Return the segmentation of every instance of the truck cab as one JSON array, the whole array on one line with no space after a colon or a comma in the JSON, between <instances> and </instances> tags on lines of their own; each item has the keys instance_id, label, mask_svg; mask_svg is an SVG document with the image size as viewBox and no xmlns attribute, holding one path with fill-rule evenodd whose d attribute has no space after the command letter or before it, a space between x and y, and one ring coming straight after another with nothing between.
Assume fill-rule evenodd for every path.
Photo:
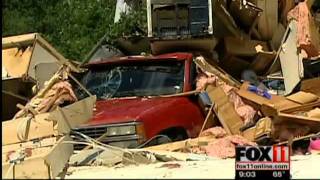
<instances>
[{"instance_id":1,"label":"truck cab","mask_svg":"<svg viewBox=\"0 0 320 180\"><path fill-rule=\"evenodd\" d=\"M172 53L156 56L138 56L116 57L93 62L83 65L88 69L81 79L83 85L93 94L97 96L97 100L93 117L88 122L73 130L80 132L90 137L97 139L101 142L112 145L127 148L133 148L139 146L147 141L153 143L160 143L166 139L173 141L197 136L201 128L204 121L204 113L198 104L197 96L185 94L195 88L196 70L192 54L188 53ZM77 91L79 96L83 96L82 92Z\"/></svg>"}]
</instances>

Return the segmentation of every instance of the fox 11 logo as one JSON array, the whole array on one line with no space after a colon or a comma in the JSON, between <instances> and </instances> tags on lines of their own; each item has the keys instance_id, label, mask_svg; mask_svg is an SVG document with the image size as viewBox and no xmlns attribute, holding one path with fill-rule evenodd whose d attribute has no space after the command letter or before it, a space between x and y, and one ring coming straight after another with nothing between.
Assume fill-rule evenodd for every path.
<instances>
[{"instance_id":1,"label":"fox 11 logo","mask_svg":"<svg viewBox=\"0 0 320 180\"><path fill-rule=\"evenodd\" d=\"M236 149L236 162L235 160L236 179L260 179L264 178L271 179L290 179L290 154L288 146L255 146L257 147L251 146L237 146Z\"/></svg>"}]
</instances>

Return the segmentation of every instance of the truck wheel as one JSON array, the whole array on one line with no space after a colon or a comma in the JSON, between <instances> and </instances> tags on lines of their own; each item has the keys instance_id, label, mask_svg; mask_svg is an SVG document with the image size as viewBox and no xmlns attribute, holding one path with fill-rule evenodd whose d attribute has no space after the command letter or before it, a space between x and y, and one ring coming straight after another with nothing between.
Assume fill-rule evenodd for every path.
<instances>
[{"instance_id":1,"label":"truck wheel","mask_svg":"<svg viewBox=\"0 0 320 180\"><path fill-rule=\"evenodd\" d=\"M157 140L157 144L163 144L168 143L173 141L168 137L168 138L162 136L158 138L157 138L156 142Z\"/></svg>"}]
</instances>

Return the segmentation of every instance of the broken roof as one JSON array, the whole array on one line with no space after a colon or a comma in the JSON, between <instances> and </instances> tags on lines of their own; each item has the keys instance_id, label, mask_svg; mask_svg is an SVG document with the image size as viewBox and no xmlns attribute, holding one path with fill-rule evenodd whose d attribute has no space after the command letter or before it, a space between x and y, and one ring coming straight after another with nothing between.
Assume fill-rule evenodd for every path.
<instances>
[{"instance_id":1,"label":"broken roof","mask_svg":"<svg viewBox=\"0 0 320 180\"><path fill-rule=\"evenodd\" d=\"M22 62L18 64L14 63L12 64L13 59L22 57L24 61L23 62L24 68L20 69L13 73L13 75L18 77L31 72L25 72L29 70L39 62L31 62L34 61L39 61L37 60L31 60L34 56L35 46L39 46L45 50L49 54L54 58L57 63L61 65L64 64L68 65L72 71L79 72L80 70L62 55L37 33L29 33L31 34L26 34L14 36L6 37L2 38L2 53L3 59L2 64L6 69L6 70L9 75L11 74L10 70L11 68L6 66L20 66ZM31 73L31 77L34 77L33 73ZM25 48L27 50L20 50ZM20 54L20 57L16 56ZM50 61L45 59L44 61Z\"/></svg>"}]
</instances>

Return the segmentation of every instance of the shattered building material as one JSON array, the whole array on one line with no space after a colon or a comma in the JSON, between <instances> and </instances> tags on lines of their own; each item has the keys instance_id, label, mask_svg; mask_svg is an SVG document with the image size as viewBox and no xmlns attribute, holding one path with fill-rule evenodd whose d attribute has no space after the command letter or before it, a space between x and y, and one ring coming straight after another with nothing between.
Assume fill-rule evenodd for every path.
<instances>
[{"instance_id":1,"label":"shattered building material","mask_svg":"<svg viewBox=\"0 0 320 180\"><path fill-rule=\"evenodd\" d=\"M67 64L74 72L79 72L79 69L77 68L71 63L66 59L58 52L46 41L37 33L33 33L29 34L21 35L2 38L2 52L4 57L2 62L7 72L10 77L14 77L29 76L35 80L36 80L35 73L35 65L43 63L49 63L57 66L63 64ZM49 78L52 76L55 71L50 74L45 75ZM20 65L18 64L23 63Z\"/></svg>"},{"instance_id":2,"label":"shattered building material","mask_svg":"<svg viewBox=\"0 0 320 180\"><path fill-rule=\"evenodd\" d=\"M39 91L37 95L30 100L25 106L19 105L22 109L16 113L15 117L11 120L4 122L3 126L5 127L2 136L3 145L16 143L30 140L43 137L49 137L55 135L69 132L71 128L84 122L92 116L92 111L95 101L95 96L91 97L75 102L77 99L74 94L71 85L66 80L68 76L68 68L62 66L59 70L46 84L44 88ZM65 126L69 126L69 130L62 131L63 126L66 130ZM68 104L72 104L61 108L59 106Z\"/></svg>"},{"instance_id":3,"label":"shattered building material","mask_svg":"<svg viewBox=\"0 0 320 180\"><path fill-rule=\"evenodd\" d=\"M86 122L92 115L92 111L95 101L95 96L86 98L67 106L55 110L48 113L43 113L36 115L33 117L22 117L4 122L3 123L2 141L2 145L22 142L27 140L31 140L39 138L50 137L50 136L65 133L69 133L71 128L74 128L81 124Z\"/></svg>"},{"instance_id":4,"label":"shattered building material","mask_svg":"<svg viewBox=\"0 0 320 180\"><path fill-rule=\"evenodd\" d=\"M283 25L287 25L287 15L289 11L295 7L295 2L292 0L282 0L284 1L279 1L279 6L280 4L279 8L281 11L280 18L281 22Z\"/></svg>"},{"instance_id":5,"label":"shattered building material","mask_svg":"<svg viewBox=\"0 0 320 180\"><path fill-rule=\"evenodd\" d=\"M210 34L212 35L213 31L212 18L212 12L211 1L203 0L199 1L193 0L182 1L178 0L148 0L147 4L148 18L148 37L161 37L176 36L191 35L196 36Z\"/></svg>"},{"instance_id":6,"label":"shattered building material","mask_svg":"<svg viewBox=\"0 0 320 180\"><path fill-rule=\"evenodd\" d=\"M239 134L239 130L242 125L243 125L243 121L242 120L235 110L227 95L226 95L221 87L214 87L210 85L209 85L206 90L208 93L211 100L215 105L214 110L220 121L222 125L226 130L228 134Z\"/></svg>"},{"instance_id":7,"label":"shattered building material","mask_svg":"<svg viewBox=\"0 0 320 180\"><path fill-rule=\"evenodd\" d=\"M42 146L41 141L36 143L37 144L36 148L34 145L25 145L24 148L14 149L11 147L6 149L11 150L2 153L2 178L19 179L31 179L35 178L44 179L48 179L55 178L58 174L62 172L69 158L73 152L73 145L64 143L64 142L72 139L68 136L64 136L59 138L59 139L55 137L53 141L46 144ZM23 143L19 145L28 144L35 144L30 142Z\"/></svg>"},{"instance_id":8,"label":"shattered building material","mask_svg":"<svg viewBox=\"0 0 320 180\"><path fill-rule=\"evenodd\" d=\"M228 74L222 69L218 66L214 66L208 63L208 60L205 59L201 56L194 58L195 65L196 64L202 71L203 72L207 72L211 73L215 75L219 78L226 83L231 86L238 87L240 87L241 83ZM204 88L206 86L200 86ZM196 89L202 89L200 87Z\"/></svg>"},{"instance_id":9,"label":"shattered building material","mask_svg":"<svg viewBox=\"0 0 320 180\"><path fill-rule=\"evenodd\" d=\"M247 139L251 141L256 142L259 144L259 142L263 142L267 140L268 139L270 139L273 131L272 130L273 128L272 121L270 118L266 117L257 121L255 125L246 129L241 132L241 135Z\"/></svg>"},{"instance_id":10,"label":"shattered building material","mask_svg":"<svg viewBox=\"0 0 320 180\"><path fill-rule=\"evenodd\" d=\"M318 100L319 98L319 96L315 95L314 94L301 91L300 91L296 93L286 97L288 99L298 103L303 104L310 103Z\"/></svg>"},{"instance_id":11,"label":"shattered building material","mask_svg":"<svg viewBox=\"0 0 320 180\"><path fill-rule=\"evenodd\" d=\"M308 0L301 2L300 3L288 13L288 21L290 21L293 19L297 21L297 38L296 42L298 47L306 51L308 57L316 57L320 55L320 39L319 32L317 32L316 26L310 10L311 5L307 5L309 4L313 4L312 1L314 0Z\"/></svg>"},{"instance_id":12,"label":"shattered building material","mask_svg":"<svg viewBox=\"0 0 320 180\"><path fill-rule=\"evenodd\" d=\"M120 56L124 56L123 52L119 49L113 46L109 43L107 41L107 35L104 35L90 51L85 57L82 61L82 65L83 64L90 62L98 61L103 59L104 58L115 57Z\"/></svg>"},{"instance_id":13,"label":"shattered building material","mask_svg":"<svg viewBox=\"0 0 320 180\"><path fill-rule=\"evenodd\" d=\"M251 142L243 137L239 135L230 135L232 136L228 136L218 139L215 141L210 142L207 146L202 147L205 152L208 156L218 157L223 159L226 158L230 158L235 157L235 147L238 146L256 146L256 143Z\"/></svg>"},{"instance_id":14,"label":"shattered building material","mask_svg":"<svg viewBox=\"0 0 320 180\"><path fill-rule=\"evenodd\" d=\"M6 150L2 155L3 159L7 159L2 163L2 170L7 173L2 178L40 178L44 179L49 178L55 178L66 166L67 162L73 151L73 145L66 142L71 140L69 134L71 129L87 121L91 118L96 97L92 96L79 100L76 97L71 86L67 81L70 71L69 67L65 66L61 67L36 95L25 106L17 105L21 110L17 112L14 118L3 123L2 142L2 148ZM37 167L31 169L29 167Z\"/></svg>"},{"instance_id":15,"label":"shattered building material","mask_svg":"<svg viewBox=\"0 0 320 180\"><path fill-rule=\"evenodd\" d=\"M152 150L157 150L172 151L176 151L188 148L189 147L197 146L203 144L208 144L208 142L213 140L217 138L215 137L219 137L219 135L211 135L211 134L207 136L201 136L197 138L190 139L164 144L153 146L151 146L143 149ZM203 134L205 132L204 130Z\"/></svg>"},{"instance_id":16,"label":"shattered building material","mask_svg":"<svg viewBox=\"0 0 320 180\"><path fill-rule=\"evenodd\" d=\"M39 138L44 137L49 137L55 134L54 129L54 123L55 122L46 120L45 116L48 116L48 114L43 114L39 115L36 115L32 121L30 117L23 117L3 122L2 141L2 145L12 144L30 140Z\"/></svg>"},{"instance_id":17,"label":"shattered building material","mask_svg":"<svg viewBox=\"0 0 320 180\"><path fill-rule=\"evenodd\" d=\"M239 90L238 89L237 93L241 98L245 99L247 103L255 107L257 108L255 109L260 109L263 104L268 105L272 104L276 106L279 110L290 109L288 108L297 107L301 105L282 96L275 95L271 95L271 99L266 98L255 93L248 91L248 83L243 83L243 84Z\"/></svg>"},{"instance_id":18,"label":"shattered building material","mask_svg":"<svg viewBox=\"0 0 320 180\"><path fill-rule=\"evenodd\" d=\"M251 69L260 75L264 74L269 67L273 61L276 55L276 53L269 48L267 43L263 41L251 40L245 38L233 37L225 37L224 40L224 56L222 62L221 60L221 65L231 74L237 77L246 69Z\"/></svg>"},{"instance_id":19,"label":"shattered building material","mask_svg":"<svg viewBox=\"0 0 320 180\"><path fill-rule=\"evenodd\" d=\"M1 117L3 121L6 120L11 119L14 115L15 113L19 111L18 107L16 107L16 104L26 104L28 101L32 96L32 90L31 90L34 85L34 82L26 82L24 81L20 78L5 78L7 79L2 79L2 115Z\"/></svg>"},{"instance_id":20,"label":"shattered building material","mask_svg":"<svg viewBox=\"0 0 320 180\"><path fill-rule=\"evenodd\" d=\"M226 135L228 134L225 130L220 127L214 127L204 131L199 137L194 139L170 143L146 148L146 150L157 150L176 151L189 152L199 154L205 154L209 156L221 158L229 158L235 156L235 145L246 145L255 146L256 144L247 140L241 136L237 135Z\"/></svg>"},{"instance_id":21,"label":"shattered building material","mask_svg":"<svg viewBox=\"0 0 320 180\"><path fill-rule=\"evenodd\" d=\"M262 10L261 15L259 18L257 25L257 29L258 31L261 35L262 40L271 40L272 37L277 27L278 23L278 0L249 0L249 2L251 2L256 5L256 6Z\"/></svg>"},{"instance_id":22,"label":"shattered building material","mask_svg":"<svg viewBox=\"0 0 320 180\"><path fill-rule=\"evenodd\" d=\"M301 86L300 90L305 92L309 92L315 94L320 97L320 77L316 77L318 78L306 79L307 80L302 80L301 85Z\"/></svg>"},{"instance_id":23,"label":"shattered building material","mask_svg":"<svg viewBox=\"0 0 320 180\"><path fill-rule=\"evenodd\" d=\"M240 116L244 123L248 123L248 122L252 121L256 113L256 111L251 107L245 104L241 99L236 93L236 88L232 86L231 86L227 84L231 84L235 85L237 81L230 81L230 79L226 78L225 77L227 76L216 76L216 74L219 75L219 71L212 74L207 71L203 71L205 72L199 72L198 74L196 86L197 90L206 90L210 98L211 98L211 102L216 103L216 99L219 97L223 96L224 93L227 97L228 101L232 105L236 112L238 116ZM222 87L223 91L223 94L215 95L213 94L215 93L210 94L208 90L209 86L220 88ZM207 66L200 65L199 67L204 70L205 69L209 69L207 70L214 69L214 68L207 64ZM197 60L199 65L204 59L201 57L197 57L196 59ZM227 83L218 77L224 77L227 81L228 79L229 83ZM222 106L222 104L218 105L216 104L214 105L216 109L217 108L216 106ZM216 98L212 97L216 95ZM219 117L220 121L222 120ZM226 107L228 106L223 106Z\"/></svg>"},{"instance_id":24,"label":"shattered building material","mask_svg":"<svg viewBox=\"0 0 320 180\"><path fill-rule=\"evenodd\" d=\"M214 0L216 1L212 1L213 9L213 16L216 18L213 18L213 22L214 28L213 26L214 35L218 37L219 38L223 37L228 36L238 37L241 36L241 32L238 27L234 19L228 11L227 8L226 2L221 0Z\"/></svg>"},{"instance_id":25,"label":"shattered building material","mask_svg":"<svg viewBox=\"0 0 320 180\"><path fill-rule=\"evenodd\" d=\"M27 34L2 38L2 69L4 70L2 74L2 82L6 87L2 92L2 103L3 107L12 107L10 108L2 108L2 120L11 119L18 109L14 107L17 103L24 104L27 102L18 97L22 97L28 100L32 95L32 88L26 88L24 91L15 89L16 87L27 86L32 86L36 85L37 89L42 88L42 86L57 70L60 64L68 64L70 68L76 72L81 71L74 66L71 62L67 60L37 33L30 33L32 34Z\"/></svg>"},{"instance_id":26,"label":"shattered building material","mask_svg":"<svg viewBox=\"0 0 320 180\"><path fill-rule=\"evenodd\" d=\"M284 36L286 31L286 27L283 24L279 23L270 42L271 49L274 50L278 50L280 47L281 46L281 42Z\"/></svg>"}]
</instances>

